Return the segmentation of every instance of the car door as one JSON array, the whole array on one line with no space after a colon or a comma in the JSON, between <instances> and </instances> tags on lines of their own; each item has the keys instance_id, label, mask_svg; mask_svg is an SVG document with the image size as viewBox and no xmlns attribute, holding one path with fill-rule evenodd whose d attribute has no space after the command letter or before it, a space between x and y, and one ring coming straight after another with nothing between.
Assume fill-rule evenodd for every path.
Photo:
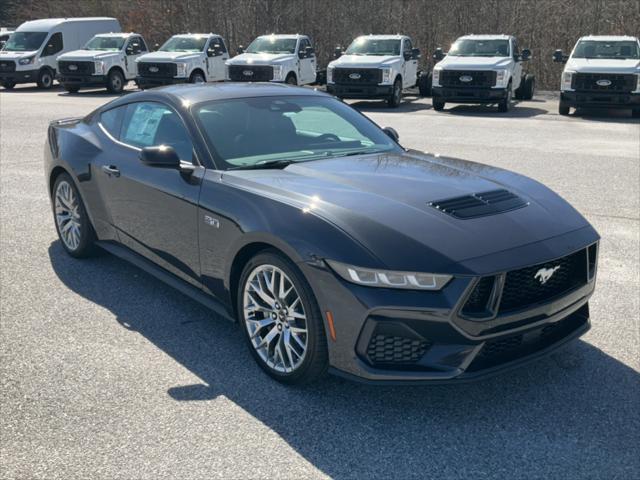
<instances>
[{"instance_id":1,"label":"car door","mask_svg":"<svg viewBox=\"0 0 640 480\"><path fill-rule=\"evenodd\" d=\"M181 117L169 106L159 102L135 102L122 107L113 114L121 116L120 128L109 127L107 117L109 111L102 113L101 126L111 141L105 155L101 156L96 169L98 184L112 223L116 229L121 243L183 279L198 286L200 273L197 229L198 201L204 168L197 164L190 135ZM196 166L192 174L187 174L177 169L148 166L140 161L139 157L142 147L168 145L174 147L182 160Z\"/></svg>"},{"instance_id":2,"label":"car door","mask_svg":"<svg viewBox=\"0 0 640 480\"><path fill-rule=\"evenodd\" d=\"M410 39L403 39L402 52L404 62L403 83L403 87L406 88L413 87L416 83L417 79L418 59L413 56L413 47Z\"/></svg>"},{"instance_id":3,"label":"car door","mask_svg":"<svg viewBox=\"0 0 640 480\"><path fill-rule=\"evenodd\" d=\"M299 84L306 84L315 82L316 76L316 56L313 50L308 51L307 48L311 48L311 42L306 38L302 38L298 43L299 79Z\"/></svg>"},{"instance_id":4,"label":"car door","mask_svg":"<svg viewBox=\"0 0 640 480\"><path fill-rule=\"evenodd\" d=\"M220 37L212 37L209 42L205 51L207 55L207 81L222 81L225 77L225 62L230 58L224 40Z\"/></svg>"},{"instance_id":5,"label":"car door","mask_svg":"<svg viewBox=\"0 0 640 480\"><path fill-rule=\"evenodd\" d=\"M137 67L135 61L138 57L147 52L147 48L142 38L138 36L134 36L128 40L125 46L125 66L127 79L135 78L137 74Z\"/></svg>"},{"instance_id":6,"label":"car door","mask_svg":"<svg viewBox=\"0 0 640 480\"><path fill-rule=\"evenodd\" d=\"M514 91L520 86L522 74L523 67L522 66L522 60L520 56L519 48L515 39L513 39L511 45L511 52L514 63L515 61L512 77L512 87Z\"/></svg>"}]
</instances>

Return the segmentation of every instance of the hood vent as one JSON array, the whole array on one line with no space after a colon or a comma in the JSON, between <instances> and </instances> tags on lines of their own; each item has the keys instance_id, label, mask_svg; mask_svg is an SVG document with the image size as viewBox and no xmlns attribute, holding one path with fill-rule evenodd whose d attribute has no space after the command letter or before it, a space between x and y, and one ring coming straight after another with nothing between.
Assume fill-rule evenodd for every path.
<instances>
[{"instance_id":1,"label":"hood vent","mask_svg":"<svg viewBox=\"0 0 640 480\"><path fill-rule=\"evenodd\" d=\"M497 214L527 206L528 202L519 197L515 194L503 189L479 193L446 199L429 203L429 205L447 214L459 219L468 219Z\"/></svg>"}]
</instances>

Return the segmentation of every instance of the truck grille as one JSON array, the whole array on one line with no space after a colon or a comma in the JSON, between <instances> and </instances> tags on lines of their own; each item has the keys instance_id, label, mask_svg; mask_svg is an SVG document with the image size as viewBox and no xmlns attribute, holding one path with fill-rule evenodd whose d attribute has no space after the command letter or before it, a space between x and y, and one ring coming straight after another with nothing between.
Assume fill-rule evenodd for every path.
<instances>
[{"instance_id":1,"label":"truck grille","mask_svg":"<svg viewBox=\"0 0 640 480\"><path fill-rule=\"evenodd\" d=\"M382 82L382 70L377 68L335 68L333 71L333 80L335 84L352 85L376 85Z\"/></svg>"},{"instance_id":2,"label":"truck grille","mask_svg":"<svg viewBox=\"0 0 640 480\"><path fill-rule=\"evenodd\" d=\"M242 82L265 82L273 80L273 70L272 66L260 66L254 65L250 66L240 65L231 65L229 68L229 77L231 81Z\"/></svg>"},{"instance_id":3,"label":"truck grille","mask_svg":"<svg viewBox=\"0 0 640 480\"><path fill-rule=\"evenodd\" d=\"M177 65L174 63L162 63L140 62L138 65L138 73L140 76L151 77L175 77L177 74Z\"/></svg>"},{"instance_id":4,"label":"truck grille","mask_svg":"<svg viewBox=\"0 0 640 480\"><path fill-rule=\"evenodd\" d=\"M95 65L93 61L59 61L58 64L59 71L64 74L75 75L73 74L82 75L90 75L94 73L95 69Z\"/></svg>"},{"instance_id":5,"label":"truck grille","mask_svg":"<svg viewBox=\"0 0 640 480\"><path fill-rule=\"evenodd\" d=\"M614 92L630 92L635 90L637 82L636 75L632 74L612 74L604 73L600 74L594 73L575 73L572 78L572 88L577 91Z\"/></svg>"},{"instance_id":6,"label":"truck grille","mask_svg":"<svg viewBox=\"0 0 640 480\"><path fill-rule=\"evenodd\" d=\"M0 60L0 72L7 73L15 72L16 68L16 65L14 61L10 60Z\"/></svg>"},{"instance_id":7,"label":"truck grille","mask_svg":"<svg viewBox=\"0 0 640 480\"><path fill-rule=\"evenodd\" d=\"M471 71L449 70L442 70L440 74L440 84L444 87L482 87L487 88L495 86L496 82L496 71Z\"/></svg>"}]
</instances>

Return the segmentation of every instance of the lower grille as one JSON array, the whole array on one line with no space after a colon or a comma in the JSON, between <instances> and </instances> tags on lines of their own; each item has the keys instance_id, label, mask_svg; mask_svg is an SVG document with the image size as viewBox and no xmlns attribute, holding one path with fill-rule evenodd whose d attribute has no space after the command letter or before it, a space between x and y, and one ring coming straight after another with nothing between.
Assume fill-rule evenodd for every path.
<instances>
[{"instance_id":1,"label":"lower grille","mask_svg":"<svg viewBox=\"0 0 640 480\"><path fill-rule=\"evenodd\" d=\"M333 71L333 80L335 84L352 85L377 85L382 82L382 70L377 68L335 68Z\"/></svg>"},{"instance_id":2,"label":"lower grille","mask_svg":"<svg viewBox=\"0 0 640 480\"><path fill-rule=\"evenodd\" d=\"M173 63L161 63L140 62L138 65L138 71L139 75L143 76L154 77L175 77L177 74L177 65Z\"/></svg>"},{"instance_id":3,"label":"lower grille","mask_svg":"<svg viewBox=\"0 0 640 480\"><path fill-rule=\"evenodd\" d=\"M89 75L93 74L95 70L95 66L94 62L90 61L59 61L58 64L59 71L64 74L68 74L71 75L76 74Z\"/></svg>"},{"instance_id":4,"label":"lower grille","mask_svg":"<svg viewBox=\"0 0 640 480\"><path fill-rule=\"evenodd\" d=\"M572 78L572 88L578 91L601 92L630 92L635 90L637 80L635 74L612 74L604 73L600 74L592 73L575 73Z\"/></svg>"},{"instance_id":5,"label":"lower grille","mask_svg":"<svg viewBox=\"0 0 640 480\"><path fill-rule=\"evenodd\" d=\"M229 76L230 80L240 82L244 81L257 82L264 82L273 80L273 68L270 66L257 66L231 65L229 68Z\"/></svg>"},{"instance_id":6,"label":"lower grille","mask_svg":"<svg viewBox=\"0 0 640 480\"><path fill-rule=\"evenodd\" d=\"M367 355L372 364L377 366L384 365L399 365L415 363L423 356L430 345L427 341L399 336L377 334L371 337L367 350Z\"/></svg>"},{"instance_id":7,"label":"lower grille","mask_svg":"<svg viewBox=\"0 0 640 480\"><path fill-rule=\"evenodd\" d=\"M489 303L495 282L495 277L483 277L477 283L466 302L462 310L462 315L469 317L478 317L487 316L489 307Z\"/></svg>"},{"instance_id":8,"label":"lower grille","mask_svg":"<svg viewBox=\"0 0 640 480\"><path fill-rule=\"evenodd\" d=\"M15 72L16 68L16 64L14 61L8 60L0 60L0 72L5 73L10 73Z\"/></svg>"},{"instance_id":9,"label":"lower grille","mask_svg":"<svg viewBox=\"0 0 640 480\"><path fill-rule=\"evenodd\" d=\"M444 87L484 87L486 88L495 86L496 82L496 71L475 71L453 70L442 70L440 74L440 84Z\"/></svg>"}]
</instances>

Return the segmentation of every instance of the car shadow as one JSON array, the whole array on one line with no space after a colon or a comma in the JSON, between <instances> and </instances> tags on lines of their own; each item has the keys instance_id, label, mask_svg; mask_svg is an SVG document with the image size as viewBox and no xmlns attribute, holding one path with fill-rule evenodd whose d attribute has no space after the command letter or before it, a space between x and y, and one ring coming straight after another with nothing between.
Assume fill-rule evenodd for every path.
<instances>
[{"instance_id":1,"label":"car shadow","mask_svg":"<svg viewBox=\"0 0 640 480\"><path fill-rule=\"evenodd\" d=\"M461 104L457 105L447 104L444 110L438 113L464 116L474 116L478 117L485 116L496 116L506 118L526 118L548 114L548 110L541 108L527 106L521 102L515 101L508 112L499 112L497 105L483 105Z\"/></svg>"},{"instance_id":2,"label":"car shadow","mask_svg":"<svg viewBox=\"0 0 640 480\"><path fill-rule=\"evenodd\" d=\"M389 113L406 113L424 110L431 109L431 105L421 101L423 98L417 95L405 94L400 105L396 108L390 108L387 104L386 100L347 100L348 104L362 112L367 112L386 111Z\"/></svg>"},{"instance_id":3,"label":"car shadow","mask_svg":"<svg viewBox=\"0 0 640 480\"><path fill-rule=\"evenodd\" d=\"M571 117L580 118L588 121L612 123L633 123L640 124L640 118L633 118L631 109L618 109L596 108L578 108L569 116Z\"/></svg>"},{"instance_id":4,"label":"car shadow","mask_svg":"<svg viewBox=\"0 0 640 480\"><path fill-rule=\"evenodd\" d=\"M46 94L54 92L65 92L60 85L56 83L51 88L47 89L40 88L35 84L17 84L14 88L10 89L5 89L4 87L0 87L0 92L4 94L32 93L35 94Z\"/></svg>"},{"instance_id":5,"label":"car shadow","mask_svg":"<svg viewBox=\"0 0 640 480\"><path fill-rule=\"evenodd\" d=\"M330 377L304 388L285 387L268 378L254 362L236 325L216 318L214 314L131 265L108 254L81 261L68 257L57 240L49 246L49 259L58 277L71 291L109 310L123 328L141 335L201 380L189 385L167 385L167 395L176 402L204 402L224 396L279 435L305 459L330 477L402 477L413 476L441 478L448 476L491 477L539 476L559 478L612 475L639 463L631 454L637 437L638 415L633 399L639 385L639 373L584 341L575 341L562 350L527 367L477 383L426 387L372 386ZM522 471L505 471L505 460L522 465ZM606 437L602 432L615 432Z\"/></svg>"}]
</instances>

